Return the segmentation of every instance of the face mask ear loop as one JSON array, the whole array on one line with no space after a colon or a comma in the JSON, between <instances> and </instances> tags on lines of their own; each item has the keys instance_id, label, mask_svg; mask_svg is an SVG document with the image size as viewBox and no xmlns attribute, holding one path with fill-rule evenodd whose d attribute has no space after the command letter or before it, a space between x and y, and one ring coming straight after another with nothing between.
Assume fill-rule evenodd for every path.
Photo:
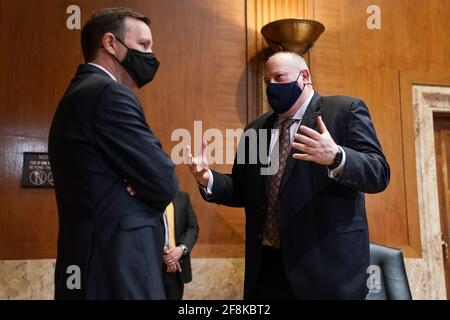
<instances>
[{"instance_id":1,"label":"face mask ear loop","mask_svg":"<svg viewBox=\"0 0 450 320\"><path fill-rule=\"evenodd\" d=\"M127 52L129 51L129 47L118 37L114 34L114 35L117 41L118 40L126 49L127 47ZM115 60L121 65L123 63L114 55L112 55Z\"/></svg>"},{"instance_id":2,"label":"face mask ear loop","mask_svg":"<svg viewBox=\"0 0 450 320\"><path fill-rule=\"evenodd\" d=\"M312 85L312 82L308 81L308 82L304 84L304 86L308 85ZM301 70L296 80L297 82L301 74Z\"/></svg>"},{"instance_id":3,"label":"face mask ear loop","mask_svg":"<svg viewBox=\"0 0 450 320\"><path fill-rule=\"evenodd\" d=\"M125 47L129 50L129 48L120 38L115 35L114 35L117 40Z\"/></svg>"}]
</instances>

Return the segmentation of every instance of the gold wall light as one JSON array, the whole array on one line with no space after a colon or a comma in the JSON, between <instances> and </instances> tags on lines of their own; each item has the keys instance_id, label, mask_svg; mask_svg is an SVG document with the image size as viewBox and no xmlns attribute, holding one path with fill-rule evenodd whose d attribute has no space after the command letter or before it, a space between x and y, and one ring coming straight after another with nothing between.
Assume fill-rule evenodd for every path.
<instances>
[{"instance_id":1,"label":"gold wall light","mask_svg":"<svg viewBox=\"0 0 450 320\"><path fill-rule=\"evenodd\" d=\"M325 28L323 24L317 21L305 19L283 19L268 23L260 30L269 47L275 52L282 51L288 51L297 53L301 55L305 54L314 44L319 37L324 32Z\"/></svg>"}]
</instances>

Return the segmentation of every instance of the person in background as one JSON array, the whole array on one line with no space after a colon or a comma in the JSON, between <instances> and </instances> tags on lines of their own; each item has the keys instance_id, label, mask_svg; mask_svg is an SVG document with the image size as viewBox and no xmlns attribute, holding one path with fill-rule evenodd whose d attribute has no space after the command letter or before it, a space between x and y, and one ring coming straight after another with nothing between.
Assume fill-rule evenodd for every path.
<instances>
[{"instance_id":1,"label":"person in background","mask_svg":"<svg viewBox=\"0 0 450 320\"><path fill-rule=\"evenodd\" d=\"M190 254L198 238L199 230L195 213L192 207L188 194L184 192L178 192L173 201L165 210L163 217L165 228L165 244L163 260L164 261L163 270L163 281L167 299L172 300L182 300L184 289L184 284L192 281L192 272L191 267Z\"/></svg>"}]
</instances>

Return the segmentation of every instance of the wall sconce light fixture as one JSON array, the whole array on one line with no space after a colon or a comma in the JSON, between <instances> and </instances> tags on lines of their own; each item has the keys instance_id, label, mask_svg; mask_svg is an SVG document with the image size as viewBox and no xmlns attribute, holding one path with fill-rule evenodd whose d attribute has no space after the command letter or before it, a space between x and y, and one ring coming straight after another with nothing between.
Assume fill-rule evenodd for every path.
<instances>
[{"instance_id":1,"label":"wall sconce light fixture","mask_svg":"<svg viewBox=\"0 0 450 320\"><path fill-rule=\"evenodd\" d=\"M314 44L321 34L324 32L325 28L323 24L317 21L305 19L283 19L268 23L260 30L270 48L275 52L282 51L288 51L297 53L301 55L305 54Z\"/></svg>"}]
</instances>

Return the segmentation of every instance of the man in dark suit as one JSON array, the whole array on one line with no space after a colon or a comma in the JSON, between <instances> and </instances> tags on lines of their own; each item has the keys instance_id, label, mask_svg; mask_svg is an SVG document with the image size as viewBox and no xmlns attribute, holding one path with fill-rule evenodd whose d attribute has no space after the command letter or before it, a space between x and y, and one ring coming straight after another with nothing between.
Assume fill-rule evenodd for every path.
<instances>
[{"instance_id":1,"label":"man in dark suit","mask_svg":"<svg viewBox=\"0 0 450 320\"><path fill-rule=\"evenodd\" d=\"M163 270L163 280L167 299L172 300L182 300L184 289L184 284L192 281L192 275L190 258L190 254L197 240L199 229L195 215L188 194L184 192L178 192L173 201L166 209L164 213L165 237L165 250L163 259L164 263Z\"/></svg>"},{"instance_id":2,"label":"man in dark suit","mask_svg":"<svg viewBox=\"0 0 450 320\"><path fill-rule=\"evenodd\" d=\"M141 87L152 80L158 66L158 62L152 52L152 40L148 18L124 8L100 10L87 22L82 31L82 46L86 64L80 66L59 105L53 120L49 136L49 153L54 177L59 216L59 230L57 260L55 274L55 299L165 299L161 272L163 247L161 214L176 194L178 184L173 164L167 156L146 122L143 110L137 97L130 91L129 87ZM140 196L134 198L127 191L127 186L131 186Z\"/></svg>"},{"instance_id":3,"label":"man in dark suit","mask_svg":"<svg viewBox=\"0 0 450 320\"><path fill-rule=\"evenodd\" d=\"M266 62L265 73L268 100L273 110L261 116L248 125L242 138L231 174L221 174L203 165L197 165L198 160L189 155L192 162L189 166L200 187L203 197L208 201L235 207L245 207L246 217L246 258L244 292L244 299L364 299L368 291L366 283L369 260L369 242L367 220L364 201L364 193L382 192L388 185L390 173L367 108L363 101L345 96L323 97L313 90L309 71L304 59L293 53L282 52L274 55ZM251 153L257 151L245 136L248 131L278 129L279 135L273 132L265 136L257 135L257 145L269 159L260 159L254 164L248 161ZM271 175L262 175L270 158L270 167L276 168ZM238 161L243 153L247 161Z\"/></svg>"}]
</instances>

